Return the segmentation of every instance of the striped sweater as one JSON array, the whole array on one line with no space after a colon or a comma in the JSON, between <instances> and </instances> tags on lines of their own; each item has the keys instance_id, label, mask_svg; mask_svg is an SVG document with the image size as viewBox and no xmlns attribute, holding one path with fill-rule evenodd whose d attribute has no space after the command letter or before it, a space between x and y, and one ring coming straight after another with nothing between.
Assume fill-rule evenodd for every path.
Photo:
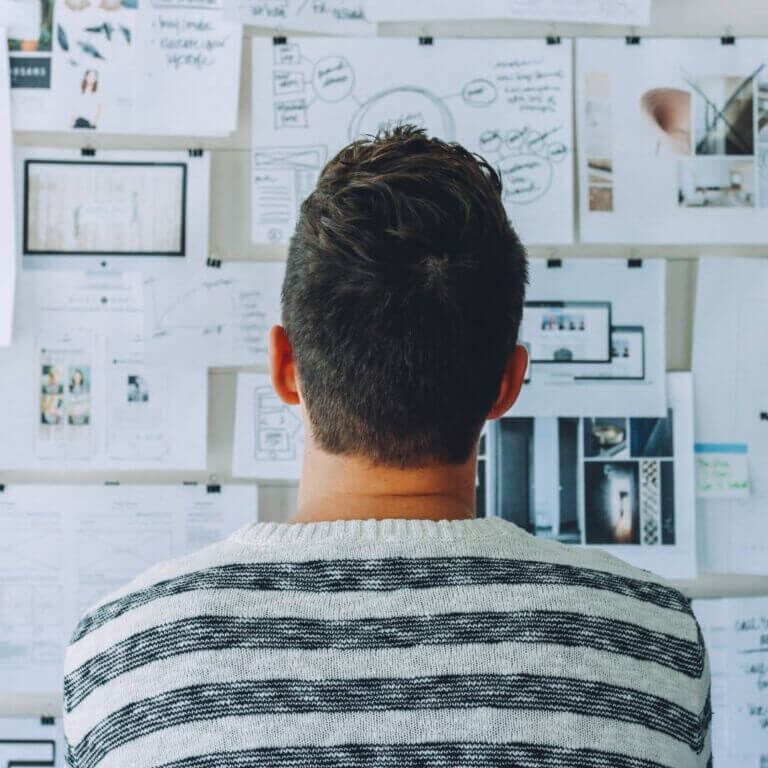
<instances>
[{"instance_id":1,"label":"striped sweater","mask_svg":"<svg viewBox=\"0 0 768 768\"><path fill-rule=\"evenodd\" d=\"M430 768L462 766L533 768L682 768L711 765L709 667L700 632L687 598L655 577L599 551L573 548L537 539L505 521L492 519L450 522L403 520L253 525L196 554L155 567L87 613L77 627L68 650L64 686L64 720L69 764L75 768Z\"/></svg>"}]
</instances>

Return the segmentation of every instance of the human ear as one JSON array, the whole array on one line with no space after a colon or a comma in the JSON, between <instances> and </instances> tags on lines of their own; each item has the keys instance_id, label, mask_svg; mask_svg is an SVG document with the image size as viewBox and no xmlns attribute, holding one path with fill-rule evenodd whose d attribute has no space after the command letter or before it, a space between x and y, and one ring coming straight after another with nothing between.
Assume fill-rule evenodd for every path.
<instances>
[{"instance_id":1,"label":"human ear","mask_svg":"<svg viewBox=\"0 0 768 768\"><path fill-rule=\"evenodd\" d=\"M269 335L269 365L271 381L274 389L279 398L288 405L298 405L300 401L293 350L285 330L281 325L276 325L271 328Z\"/></svg>"},{"instance_id":2,"label":"human ear","mask_svg":"<svg viewBox=\"0 0 768 768\"><path fill-rule=\"evenodd\" d=\"M523 345L516 345L507 362L500 386L498 395L488 415L488 420L498 419L508 412L517 399L523 385L528 364L528 351Z\"/></svg>"}]
</instances>

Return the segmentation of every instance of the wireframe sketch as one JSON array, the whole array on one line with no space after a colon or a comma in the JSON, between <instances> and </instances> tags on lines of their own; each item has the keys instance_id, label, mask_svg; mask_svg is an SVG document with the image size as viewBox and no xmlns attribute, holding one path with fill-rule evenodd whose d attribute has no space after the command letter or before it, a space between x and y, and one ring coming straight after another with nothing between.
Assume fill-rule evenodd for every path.
<instances>
[{"instance_id":1,"label":"wireframe sketch","mask_svg":"<svg viewBox=\"0 0 768 768\"><path fill-rule=\"evenodd\" d=\"M276 461L283 462L295 461L299 455L297 442L302 426L301 420L295 411L281 402L270 386L256 388L253 393L255 418L254 428L255 432L254 442L255 458L258 462Z\"/></svg>"},{"instance_id":2,"label":"wireframe sketch","mask_svg":"<svg viewBox=\"0 0 768 768\"><path fill-rule=\"evenodd\" d=\"M24 166L25 235L24 254L80 254L185 255L185 234L186 166L182 163L75 161L28 159Z\"/></svg>"},{"instance_id":3,"label":"wireframe sketch","mask_svg":"<svg viewBox=\"0 0 768 768\"><path fill-rule=\"evenodd\" d=\"M518 41L512 48L507 41L440 41L432 45L419 45L416 41L292 38L282 45L255 38L253 44L254 161L253 241L285 243L295 227L297 209L310 190L324 162L348 142L404 124L419 126L430 136L461 143L485 157L501 174L504 186L504 200L513 221L527 242L569 242L572 238L572 169L568 159L572 152L569 46L548 46L538 41Z\"/></svg>"}]
</instances>

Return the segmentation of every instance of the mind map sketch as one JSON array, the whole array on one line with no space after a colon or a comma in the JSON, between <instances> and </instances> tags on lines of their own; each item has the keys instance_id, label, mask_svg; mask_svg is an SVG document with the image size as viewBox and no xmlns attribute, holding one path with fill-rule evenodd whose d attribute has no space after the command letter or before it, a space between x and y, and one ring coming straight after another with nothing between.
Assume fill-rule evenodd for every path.
<instances>
[{"instance_id":1,"label":"mind map sketch","mask_svg":"<svg viewBox=\"0 0 768 768\"><path fill-rule=\"evenodd\" d=\"M504 205L524 241L531 243L567 243L573 240L571 49L569 41L554 46L538 40L439 40L427 45L414 40L291 38L279 45L268 39L253 39L253 241L260 243L286 243L293 230L299 205L312 188L324 164L346 143L404 122L422 127L432 136L459 143L480 154L498 169L504 181Z\"/></svg>"}]
</instances>

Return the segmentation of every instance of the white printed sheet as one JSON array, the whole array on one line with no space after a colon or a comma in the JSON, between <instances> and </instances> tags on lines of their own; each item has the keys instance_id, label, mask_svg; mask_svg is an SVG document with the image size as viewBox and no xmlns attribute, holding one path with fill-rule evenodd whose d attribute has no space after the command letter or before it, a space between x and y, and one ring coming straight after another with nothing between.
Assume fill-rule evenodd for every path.
<instances>
[{"instance_id":1,"label":"white printed sheet","mask_svg":"<svg viewBox=\"0 0 768 768\"><path fill-rule=\"evenodd\" d=\"M23 470L39 469L120 470L151 469L203 470L207 461L207 372L203 365L184 365L172 360L152 365L145 360L141 277L133 273L33 272L20 273L16 324L18 331L13 345L0 352L0 434L14 436L13 440L0 441L0 468Z\"/></svg>"},{"instance_id":2,"label":"white printed sheet","mask_svg":"<svg viewBox=\"0 0 768 768\"><path fill-rule=\"evenodd\" d=\"M10 768L14 766L26 766L30 768L66 768L65 741L60 717L49 716L47 712L45 716L29 717L0 717L0 766Z\"/></svg>"},{"instance_id":3,"label":"white printed sheet","mask_svg":"<svg viewBox=\"0 0 768 768\"><path fill-rule=\"evenodd\" d=\"M9 344L12 336L16 270L15 223L15 204L12 141L10 113L9 76L7 64L6 35L0 19L0 347Z\"/></svg>"},{"instance_id":4,"label":"white printed sheet","mask_svg":"<svg viewBox=\"0 0 768 768\"><path fill-rule=\"evenodd\" d=\"M203 266L208 255L210 156L190 157L188 152L100 150L91 157L74 150L21 148L16 151L16 180L20 203L16 218L22 260L25 267L93 269L98 266L122 270L138 269L151 275L169 269L182 270L187 266Z\"/></svg>"},{"instance_id":5,"label":"white printed sheet","mask_svg":"<svg viewBox=\"0 0 768 768\"><path fill-rule=\"evenodd\" d=\"M371 18L378 21L422 21L460 19L527 19L579 23L614 24L635 26L648 25L650 21L650 0L624 0L620 2L601 0L476 0L472 3L465 0L368 0Z\"/></svg>"},{"instance_id":6,"label":"white printed sheet","mask_svg":"<svg viewBox=\"0 0 768 768\"><path fill-rule=\"evenodd\" d=\"M667 406L665 384L665 318L666 266L664 260L646 260L633 267L624 259L565 259L550 266L546 260L535 259L530 261L530 283L519 340L529 349L529 371L519 399L510 412L510 416L611 416L619 413L629 416L664 416Z\"/></svg>"},{"instance_id":7,"label":"white printed sheet","mask_svg":"<svg viewBox=\"0 0 768 768\"><path fill-rule=\"evenodd\" d=\"M768 40L743 38L735 45L722 45L719 39L643 39L639 45L627 45L623 39L581 39L577 42L576 75L581 240L588 242L672 243L765 243L768 233Z\"/></svg>"},{"instance_id":8,"label":"white printed sheet","mask_svg":"<svg viewBox=\"0 0 768 768\"><path fill-rule=\"evenodd\" d=\"M765 470L768 465L768 329L765 320L766 298L768 294L768 262L762 259L708 258L699 262L693 352L693 368L696 392L696 440L700 458L705 447L717 447L729 460L729 470L743 487L737 498L714 498L712 493L704 493L698 501L699 519L699 554L701 570L719 572L768 573L768 477ZM734 465L736 459L747 464L746 471Z\"/></svg>"},{"instance_id":9,"label":"white printed sheet","mask_svg":"<svg viewBox=\"0 0 768 768\"><path fill-rule=\"evenodd\" d=\"M237 383L237 388L232 477L266 480L299 480L301 473L304 448L304 434L300 407L283 404L274 391L268 375L262 374L239 373Z\"/></svg>"},{"instance_id":10,"label":"white printed sheet","mask_svg":"<svg viewBox=\"0 0 768 768\"><path fill-rule=\"evenodd\" d=\"M696 568L692 379L690 374L670 374L667 378L669 409L663 417L636 417L617 409L612 416L503 418L499 426L498 509L488 510L537 535L570 544L600 547L635 566L647 569L669 578L695 578ZM587 401L597 403L596 396Z\"/></svg>"},{"instance_id":11,"label":"white printed sheet","mask_svg":"<svg viewBox=\"0 0 768 768\"><path fill-rule=\"evenodd\" d=\"M145 335L148 360L155 362L171 360L209 366L266 365L269 327L280 322L280 295L285 269L284 262L229 262L216 267L204 267L186 271L182 277L171 274L149 277L144 280Z\"/></svg>"},{"instance_id":12,"label":"white printed sheet","mask_svg":"<svg viewBox=\"0 0 768 768\"><path fill-rule=\"evenodd\" d=\"M377 30L376 24L370 20L367 8L371 0L325 0L321 2L308 2L304 0L226 0L227 17L247 25L277 30L283 32L287 30L321 33L332 35L375 35Z\"/></svg>"},{"instance_id":13,"label":"white printed sheet","mask_svg":"<svg viewBox=\"0 0 768 768\"><path fill-rule=\"evenodd\" d=\"M243 485L215 486L180 485L134 486L55 486L9 485L0 490L0 675L3 693L40 693L60 690L64 648L80 616L91 606L157 563L194 552L257 520L258 487Z\"/></svg>"},{"instance_id":14,"label":"white printed sheet","mask_svg":"<svg viewBox=\"0 0 768 768\"><path fill-rule=\"evenodd\" d=\"M18 34L31 35L32 39L10 39L10 55L14 129L18 130L73 131L87 136L95 132L161 135L227 135L235 129L237 121L242 34L242 25L224 20L222 0L202 4L193 0L149 0L136 3L50 0L42 3L42 12L26 22Z\"/></svg>"},{"instance_id":15,"label":"white printed sheet","mask_svg":"<svg viewBox=\"0 0 768 768\"><path fill-rule=\"evenodd\" d=\"M713 764L721 768L761 768L768 763L768 668L765 661L768 650L768 597L749 597L734 599L711 599L693 600L692 607L701 627L710 660L712 679L712 732Z\"/></svg>"},{"instance_id":16,"label":"white printed sheet","mask_svg":"<svg viewBox=\"0 0 768 768\"><path fill-rule=\"evenodd\" d=\"M253 143L252 236L255 243L286 243L294 230L299 205L311 191L324 164L348 142L404 121L425 128L430 135L460 143L480 154L500 170L504 183L504 201L512 222L525 243L571 243L573 238L571 42L549 46L542 40L437 40L431 45L420 45L416 39L353 40L349 39L289 38L285 45L276 45L268 38L253 39Z\"/></svg>"}]
</instances>

